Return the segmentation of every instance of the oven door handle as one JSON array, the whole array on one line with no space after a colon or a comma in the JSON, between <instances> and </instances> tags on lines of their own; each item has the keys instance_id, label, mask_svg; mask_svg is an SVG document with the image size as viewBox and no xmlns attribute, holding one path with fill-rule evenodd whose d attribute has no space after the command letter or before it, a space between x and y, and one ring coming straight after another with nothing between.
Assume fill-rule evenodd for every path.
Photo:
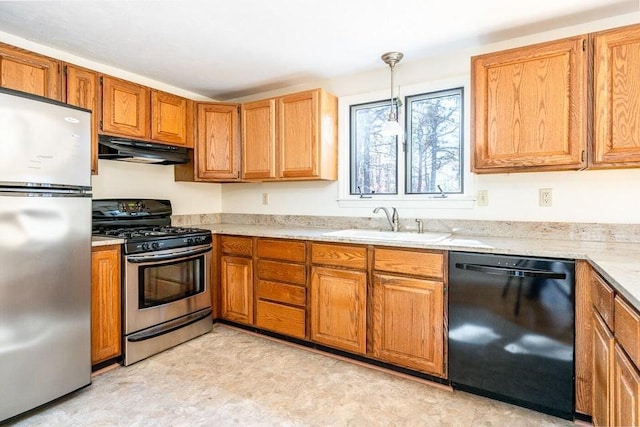
<instances>
[{"instance_id":1,"label":"oven door handle","mask_svg":"<svg viewBox=\"0 0 640 427\"><path fill-rule=\"evenodd\" d=\"M210 244L205 246L198 246L196 249L192 248L181 250L174 250L170 253L158 254L134 255L127 255L126 258L128 262L135 263L142 263L154 261L172 260L177 259L199 255L208 252L213 248Z\"/></svg>"},{"instance_id":2,"label":"oven door handle","mask_svg":"<svg viewBox=\"0 0 640 427\"><path fill-rule=\"evenodd\" d=\"M126 337L128 342L136 342L143 341L157 337L166 334L195 323L212 315L212 309L208 308L199 312L191 314L182 318L172 320L162 324L130 335Z\"/></svg>"}]
</instances>

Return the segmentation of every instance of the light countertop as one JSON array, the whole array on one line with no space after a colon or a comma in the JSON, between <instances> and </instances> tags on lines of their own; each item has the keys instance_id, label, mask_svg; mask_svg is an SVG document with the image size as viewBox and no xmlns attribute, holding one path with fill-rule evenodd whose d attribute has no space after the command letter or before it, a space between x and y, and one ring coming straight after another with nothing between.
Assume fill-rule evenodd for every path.
<instances>
[{"instance_id":1,"label":"light countertop","mask_svg":"<svg viewBox=\"0 0 640 427\"><path fill-rule=\"evenodd\" d=\"M351 237L328 236L324 233L337 231L333 229L276 227L272 226L221 223L219 224L197 225L218 234L224 234L293 239L362 244L371 244L389 246L454 251L464 251L516 255L586 260L636 308L640 310L640 244L569 240L533 239L458 235L454 233L446 239L432 243L427 243L396 240L376 240Z\"/></svg>"},{"instance_id":2,"label":"light countertop","mask_svg":"<svg viewBox=\"0 0 640 427\"><path fill-rule=\"evenodd\" d=\"M111 237L97 236L92 236L92 247L100 246L115 245L119 245L124 243L124 239Z\"/></svg>"}]
</instances>

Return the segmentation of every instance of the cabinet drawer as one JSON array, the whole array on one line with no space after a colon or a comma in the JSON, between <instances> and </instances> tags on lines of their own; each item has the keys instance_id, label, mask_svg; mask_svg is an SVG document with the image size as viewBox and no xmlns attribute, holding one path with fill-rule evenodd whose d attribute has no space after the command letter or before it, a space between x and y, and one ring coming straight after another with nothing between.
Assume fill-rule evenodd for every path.
<instances>
[{"instance_id":1,"label":"cabinet drawer","mask_svg":"<svg viewBox=\"0 0 640 427\"><path fill-rule=\"evenodd\" d=\"M286 335L304 339L306 330L305 325L305 310L301 308L297 308L283 305L266 301L258 300L257 306L256 326Z\"/></svg>"},{"instance_id":2,"label":"cabinet drawer","mask_svg":"<svg viewBox=\"0 0 640 427\"><path fill-rule=\"evenodd\" d=\"M258 260L257 265L257 272L258 278L268 280L280 281L302 285L306 285L306 269L304 265L262 260Z\"/></svg>"},{"instance_id":3,"label":"cabinet drawer","mask_svg":"<svg viewBox=\"0 0 640 427\"><path fill-rule=\"evenodd\" d=\"M444 278L444 255L440 252L420 252L390 249L380 249L376 248L374 258L374 269L380 271L440 278Z\"/></svg>"},{"instance_id":4,"label":"cabinet drawer","mask_svg":"<svg viewBox=\"0 0 640 427\"><path fill-rule=\"evenodd\" d=\"M347 267L351 269L366 270L367 266L367 251L366 247L349 245L343 245L323 244L313 243L311 251L312 264L319 264L342 267Z\"/></svg>"},{"instance_id":5,"label":"cabinet drawer","mask_svg":"<svg viewBox=\"0 0 640 427\"><path fill-rule=\"evenodd\" d=\"M257 256L260 258L268 258L270 259L305 263L305 241L299 241L281 240L277 239L273 240L269 239L259 239L257 242Z\"/></svg>"},{"instance_id":6,"label":"cabinet drawer","mask_svg":"<svg viewBox=\"0 0 640 427\"><path fill-rule=\"evenodd\" d=\"M263 299L302 306L306 306L306 289L303 287L292 285L262 280L259 280L257 286L257 297Z\"/></svg>"},{"instance_id":7,"label":"cabinet drawer","mask_svg":"<svg viewBox=\"0 0 640 427\"><path fill-rule=\"evenodd\" d=\"M220 251L223 253L242 256L252 256L252 240L250 237L222 236L220 236Z\"/></svg>"},{"instance_id":8,"label":"cabinet drawer","mask_svg":"<svg viewBox=\"0 0 640 427\"><path fill-rule=\"evenodd\" d=\"M592 299L594 308L595 308L605 322L609 329L614 330L614 290L597 274L593 272L591 284Z\"/></svg>"},{"instance_id":9,"label":"cabinet drawer","mask_svg":"<svg viewBox=\"0 0 640 427\"><path fill-rule=\"evenodd\" d=\"M636 365L640 366L640 314L619 297L615 296L615 318L614 322L615 326L615 337Z\"/></svg>"}]
</instances>

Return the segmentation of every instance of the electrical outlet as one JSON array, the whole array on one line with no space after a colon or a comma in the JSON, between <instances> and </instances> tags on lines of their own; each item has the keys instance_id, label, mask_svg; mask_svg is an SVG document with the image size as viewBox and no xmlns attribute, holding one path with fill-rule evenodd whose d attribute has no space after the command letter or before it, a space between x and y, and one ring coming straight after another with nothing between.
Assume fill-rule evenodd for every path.
<instances>
[{"instance_id":1,"label":"electrical outlet","mask_svg":"<svg viewBox=\"0 0 640 427\"><path fill-rule=\"evenodd\" d=\"M262 204L264 205L268 205L269 203L269 193L265 193L267 192L263 193L262 194Z\"/></svg>"},{"instance_id":2,"label":"electrical outlet","mask_svg":"<svg viewBox=\"0 0 640 427\"><path fill-rule=\"evenodd\" d=\"M477 195L477 206L482 207L488 206L488 190L478 190Z\"/></svg>"},{"instance_id":3,"label":"electrical outlet","mask_svg":"<svg viewBox=\"0 0 640 427\"><path fill-rule=\"evenodd\" d=\"M552 205L552 189L550 188L541 188L543 189L539 189L539 206L544 207L551 207Z\"/></svg>"}]
</instances>

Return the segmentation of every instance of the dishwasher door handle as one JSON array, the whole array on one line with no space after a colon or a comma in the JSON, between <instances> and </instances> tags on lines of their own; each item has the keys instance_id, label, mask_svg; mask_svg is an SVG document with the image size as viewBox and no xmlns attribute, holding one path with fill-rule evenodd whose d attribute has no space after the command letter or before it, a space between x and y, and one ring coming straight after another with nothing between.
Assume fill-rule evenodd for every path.
<instances>
[{"instance_id":1,"label":"dishwasher door handle","mask_svg":"<svg viewBox=\"0 0 640 427\"><path fill-rule=\"evenodd\" d=\"M461 263L456 263L454 267L460 269L479 272L487 274L516 277L526 277L550 279L566 279L566 273L543 270L531 269L503 266L493 266L477 264Z\"/></svg>"}]
</instances>

